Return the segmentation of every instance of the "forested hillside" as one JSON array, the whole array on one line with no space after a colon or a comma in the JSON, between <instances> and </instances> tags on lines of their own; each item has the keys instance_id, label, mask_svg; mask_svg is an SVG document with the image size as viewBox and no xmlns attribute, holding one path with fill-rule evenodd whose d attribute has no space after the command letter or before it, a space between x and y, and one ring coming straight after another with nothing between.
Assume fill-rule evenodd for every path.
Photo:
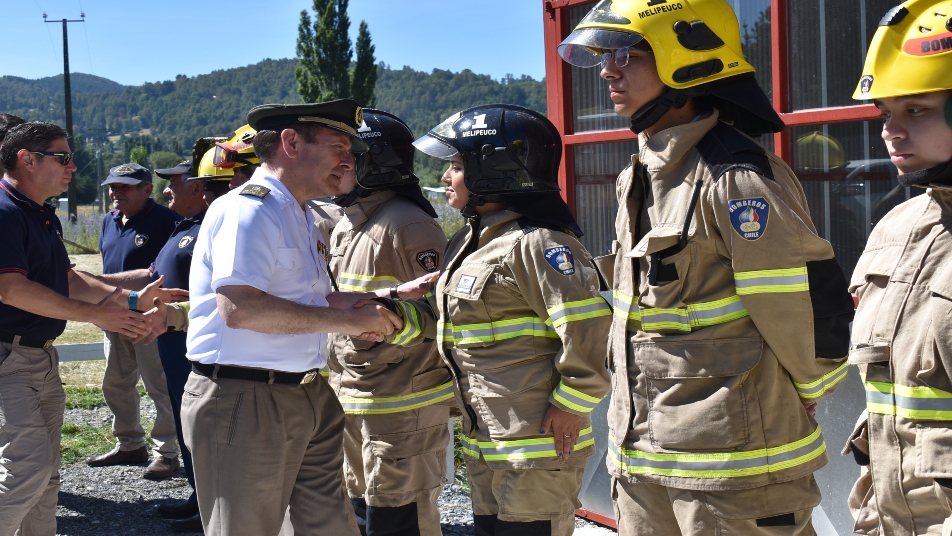
<instances>
[{"instance_id":1,"label":"forested hillside","mask_svg":"<svg viewBox=\"0 0 952 536\"><path fill-rule=\"evenodd\" d=\"M151 157L146 164L157 165L175 159L171 154L187 156L195 139L202 136L226 135L244 123L247 111L259 103L299 103L294 74L296 59L272 60L268 59L252 66L216 71L209 74L135 86L122 86L104 78L78 73L71 74L73 94L73 119L78 151L80 202L91 202L95 197L96 170L93 141L97 147L101 138L112 137L103 146L104 168L129 160L132 149L141 145ZM496 80L467 70L457 73L441 70L425 73L406 68L397 70L380 63L376 88L377 106L404 118L418 136L450 114L472 105L495 102L513 103L545 112L545 84L527 77ZM49 121L64 124L62 75L33 81L11 76L0 77L0 110L30 119ZM431 184L439 175L440 163L420 158L418 164L420 174Z\"/></svg>"}]
</instances>

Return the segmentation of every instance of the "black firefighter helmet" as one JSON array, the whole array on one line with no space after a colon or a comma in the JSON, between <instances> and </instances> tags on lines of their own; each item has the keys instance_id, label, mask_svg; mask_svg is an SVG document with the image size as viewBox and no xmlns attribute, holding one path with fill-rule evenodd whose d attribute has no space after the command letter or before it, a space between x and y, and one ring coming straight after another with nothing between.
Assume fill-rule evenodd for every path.
<instances>
[{"instance_id":1,"label":"black firefighter helmet","mask_svg":"<svg viewBox=\"0 0 952 536\"><path fill-rule=\"evenodd\" d=\"M413 143L415 147L428 155L446 160L459 153L464 163L464 180L470 195L468 206L474 207L484 203L500 201L506 195L515 194L559 192L557 177L562 151L561 139L557 129L546 117L530 109L508 104L489 104L469 108L451 116Z\"/></svg>"},{"instance_id":2,"label":"black firefighter helmet","mask_svg":"<svg viewBox=\"0 0 952 536\"><path fill-rule=\"evenodd\" d=\"M355 135L369 146L369 150L361 154L355 154L356 162L357 185L351 193L335 198L335 203L344 207L350 206L359 198L365 197L376 191L392 189L402 186L418 184L419 180L413 171L414 161L413 133L404 121L390 113L374 109L363 109L363 122Z\"/></svg>"}]
</instances>

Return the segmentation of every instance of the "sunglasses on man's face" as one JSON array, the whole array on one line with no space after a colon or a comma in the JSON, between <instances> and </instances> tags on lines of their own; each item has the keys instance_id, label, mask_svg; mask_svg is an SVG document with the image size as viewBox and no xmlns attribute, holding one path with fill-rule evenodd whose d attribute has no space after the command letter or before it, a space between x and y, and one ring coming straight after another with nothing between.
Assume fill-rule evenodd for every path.
<instances>
[{"instance_id":1,"label":"sunglasses on man's face","mask_svg":"<svg viewBox=\"0 0 952 536\"><path fill-rule=\"evenodd\" d=\"M56 157L57 160L61 165L66 166L70 163L73 158L74 153L70 152L65 153L57 152L33 151L30 152L37 155L46 156L51 156Z\"/></svg>"}]
</instances>

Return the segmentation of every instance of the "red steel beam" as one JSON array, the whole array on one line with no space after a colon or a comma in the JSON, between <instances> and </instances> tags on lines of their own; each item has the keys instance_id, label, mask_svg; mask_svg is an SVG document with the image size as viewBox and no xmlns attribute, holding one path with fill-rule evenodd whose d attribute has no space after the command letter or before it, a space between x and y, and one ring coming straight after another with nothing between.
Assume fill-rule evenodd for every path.
<instances>
[{"instance_id":1,"label":"red steel beam","mask_svg":"<svg viewBox=\"0 0 952 536\"><path fill-rule=\"evenodd\" d=\"M608 142L621 141L635 139L637 136L629 129L619 129L615 130L593 131L575 134L569 134L564 136L564 141L565 145L569 145Z\"/></svg>"},{"instance_id":2,"label":"red steel beam","mask_svg":"<svg viewBox=\"0 0 952 536\"><path fill-rule=\"evenodd\" d=\"M789 88L789 68L787 0L771 0L771 12L772 98L774 109L782 114L790 111ZM785 128L783 131L774 135L774 152L792 166L791 140L789 130Z\"/></svg>"},{"instance_id":3,"label":"red steel beam","mask_svg":"<svg viewBox=\"0 0 952 536\"><path fill-rule=\"evenodd\" d=\"M572 102L571 81L569 66L557 53L558 46L568 33L568 18L564 8L581 2L573 0L543 0L543 10L547 103L548 117L564 137L571 133ZM575 212L574 159L570 147L564 147L558 179L563 198L571 209Z\"/></svg>"},{"instance_id":4,"label":"red steel beam","mask_svg":"<svg viewBox=\"0 0 952 536\"><path fill-rule=\"evenodd\" d=\"M601 525L617 530L617 523L613 518L582 508L576 510L575 515Z\"/></svg>"},{"instance_id":5,"label":"red steel beam","mask_svg":"<svg viewBox=\"0 0 952 536\"><path fill-rule=\"evenodd\" d=\"M849 121L861 121L877 119L881 118L881 112L874 105L862 105L831 108L803 110L787 113L780 113L781 117L788 127L814 124L844 122Z\"/></svg>"}]
</instances>

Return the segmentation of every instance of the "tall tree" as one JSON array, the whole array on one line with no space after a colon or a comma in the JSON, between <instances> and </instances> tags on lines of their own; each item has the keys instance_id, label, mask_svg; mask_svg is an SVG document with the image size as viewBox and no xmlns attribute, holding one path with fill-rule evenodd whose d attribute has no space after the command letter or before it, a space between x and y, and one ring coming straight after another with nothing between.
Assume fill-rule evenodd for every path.
<instances>
[{"instance_id":1,"label":"tall tree","mask_svg":"<svg viewBox=\"0 0 952 536\"><path fill-rule=\"evenodd\" d=\"M349 34L350 21L347 14L348 0L313 0L314 19L312 24L311 18L306 10L302 10L299 25L299 34L296 49L300 62L295 71L295 76L298 82L298 91L304 102L318 102L340 98L350 97L351 85L349 69L353 49Z\"/></svg>"},{"instance_id":2,"label":"tall tree","mask_svg":"<svg viewBox=\"0 0 952 536\"><path fill-rule=\"evenodd\" d=\"M374 57L375 47L372 43L367 23L361 20L356 46L356 63L353 73L352 87L353 91L353 99L365 107L376 107L375 87L377 78L377 70Z\"/></svg>"}]
</instances>

